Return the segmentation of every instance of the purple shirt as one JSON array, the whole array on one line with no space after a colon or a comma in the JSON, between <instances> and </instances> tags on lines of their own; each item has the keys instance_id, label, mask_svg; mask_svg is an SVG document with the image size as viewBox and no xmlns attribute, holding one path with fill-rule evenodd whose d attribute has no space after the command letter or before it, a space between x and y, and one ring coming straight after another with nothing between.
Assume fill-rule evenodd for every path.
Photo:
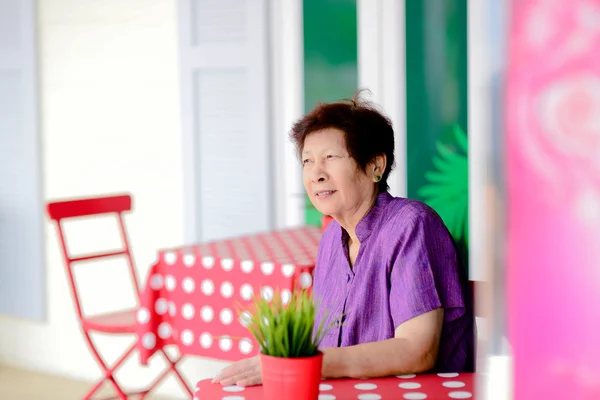
<instances>
[{"instance_id":1,"label":"purple shirt","mask_svg":"<svg viewBox=\"0 0 600 400\"><path fill-rule=\"evenodd\" d=\"M394 338L395 329L402 323L414 317L440 307L444 307L444 318L435 372L461 372L473 370L474 341L474 324L470 296L465 297L468 286L460 277L459 267L453 240L438 214L426 204L413 200L392 197L389 193L380 193L374 206L356 226L356 234L361 244L353 269L349 263L347 242L348 234L336 221L332 221L324 233L319 246L314 277L314 295L319 307L317 325L325 316L325 326L337 322L336 318L343 314L343 323L330 330L323 340L320 347L342 347Z\"/></svg>"}]
</instances>

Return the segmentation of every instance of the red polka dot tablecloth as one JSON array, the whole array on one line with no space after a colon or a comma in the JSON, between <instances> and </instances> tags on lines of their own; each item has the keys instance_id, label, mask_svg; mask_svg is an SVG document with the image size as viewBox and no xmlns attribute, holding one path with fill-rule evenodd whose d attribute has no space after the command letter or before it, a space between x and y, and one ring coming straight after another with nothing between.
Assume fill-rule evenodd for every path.
<instances>
[{"instance_id":1,"label":"red polka dot tablecloth","mask_svg":"<svg viewBox=\"0 0 600 400\"><path fill-rule=\"evenodd\" d=\"M362 380L348 379L325 380L321 382L319 400L345 400L349 399L368 400L419 400L423 399L432 400L475 399L473 385L475 374L471 373L447 373L441 374L402 375L395 377ZM219 384L213 384L210 379L198 382L193 400L263 400L262 386L245 387L229 386L223 386Z\"/></svg>"},{"instance_id":2,"label":"red polka dot tablecloth","mask_svg":"<svg viewBox=\"0 0 600 400\"><path fill-rule=\"evenodd\" d=\"M187 247L159 251L157 262L151 267L145 287L141 294L141 304L137 314L138 349L140 353L140 360L144 365L156 350L167 345L175 344L183 355L193 355L222 360L233 361L259 353L257 345L246 327L247 315L238 315L239 308L250 304L255 293L269 299L279 288L284 302L291 297L292 290L297 287L310 288L312 284L312 276L321 232L320 228L308 226L199 244Z\"/></svg>"}]
</instances>

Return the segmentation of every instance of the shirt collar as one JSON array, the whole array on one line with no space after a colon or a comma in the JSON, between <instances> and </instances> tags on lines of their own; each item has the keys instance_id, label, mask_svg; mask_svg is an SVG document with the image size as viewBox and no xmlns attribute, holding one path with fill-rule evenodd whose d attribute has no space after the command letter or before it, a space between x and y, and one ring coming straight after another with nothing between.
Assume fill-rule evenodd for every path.
<instances>
[{"instance_id":1,"label":"shirt collar","mask_svg":"<svg viewBox=\"0 0 600 400\"><path fill-rule=\"evenodd\" d=\"M356 229L356 234L358 239L361 243L368 238L371 233L379 224L382 215L386 207L393 198L388 192L383 192L378 194L374 204L358 223ZM341 228L341 239L343 244L347 243L347 240L349 236L345 229Z\"/></svg>"}]
</instances>

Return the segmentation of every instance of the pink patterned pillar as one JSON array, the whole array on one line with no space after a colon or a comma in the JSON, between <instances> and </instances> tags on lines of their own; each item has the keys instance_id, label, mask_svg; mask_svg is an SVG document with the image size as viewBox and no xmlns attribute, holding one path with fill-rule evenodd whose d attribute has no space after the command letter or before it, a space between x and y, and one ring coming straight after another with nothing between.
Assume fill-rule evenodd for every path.
<instances>
[{"instance_id":1,"label":"pink patterned pillar","mask_svg":"<svg viewBox=\"0 0 600 400\"><path fill-rule=\"evenodd\" d=\"M508 275L507 298L509 302L509 339L514 355L515 377L515 399L600 399L600 0L513 0L509 52L508 88L506 101L507 125Z\"/></svg>"}]
</instances>

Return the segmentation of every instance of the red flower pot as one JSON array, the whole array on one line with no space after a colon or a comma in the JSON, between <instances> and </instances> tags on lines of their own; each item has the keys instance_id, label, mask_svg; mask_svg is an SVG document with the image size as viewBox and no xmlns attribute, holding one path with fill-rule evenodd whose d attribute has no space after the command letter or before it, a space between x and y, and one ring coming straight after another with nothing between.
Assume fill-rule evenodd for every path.
<instances>
[{"instance_id":1,"label":"red flower pot","mask_svg":"<svg viewBox=\"0 0 600 400\"><path fill-rule=\"evenodd\" d=\"M301 358L286 358L269 356L260 354L261 360L262 378L263 392L265 400L317 400L319 393L319 387L321 380L321 372L323 355L320 351L316 356Z\"/></svg>"}]
</instances>

